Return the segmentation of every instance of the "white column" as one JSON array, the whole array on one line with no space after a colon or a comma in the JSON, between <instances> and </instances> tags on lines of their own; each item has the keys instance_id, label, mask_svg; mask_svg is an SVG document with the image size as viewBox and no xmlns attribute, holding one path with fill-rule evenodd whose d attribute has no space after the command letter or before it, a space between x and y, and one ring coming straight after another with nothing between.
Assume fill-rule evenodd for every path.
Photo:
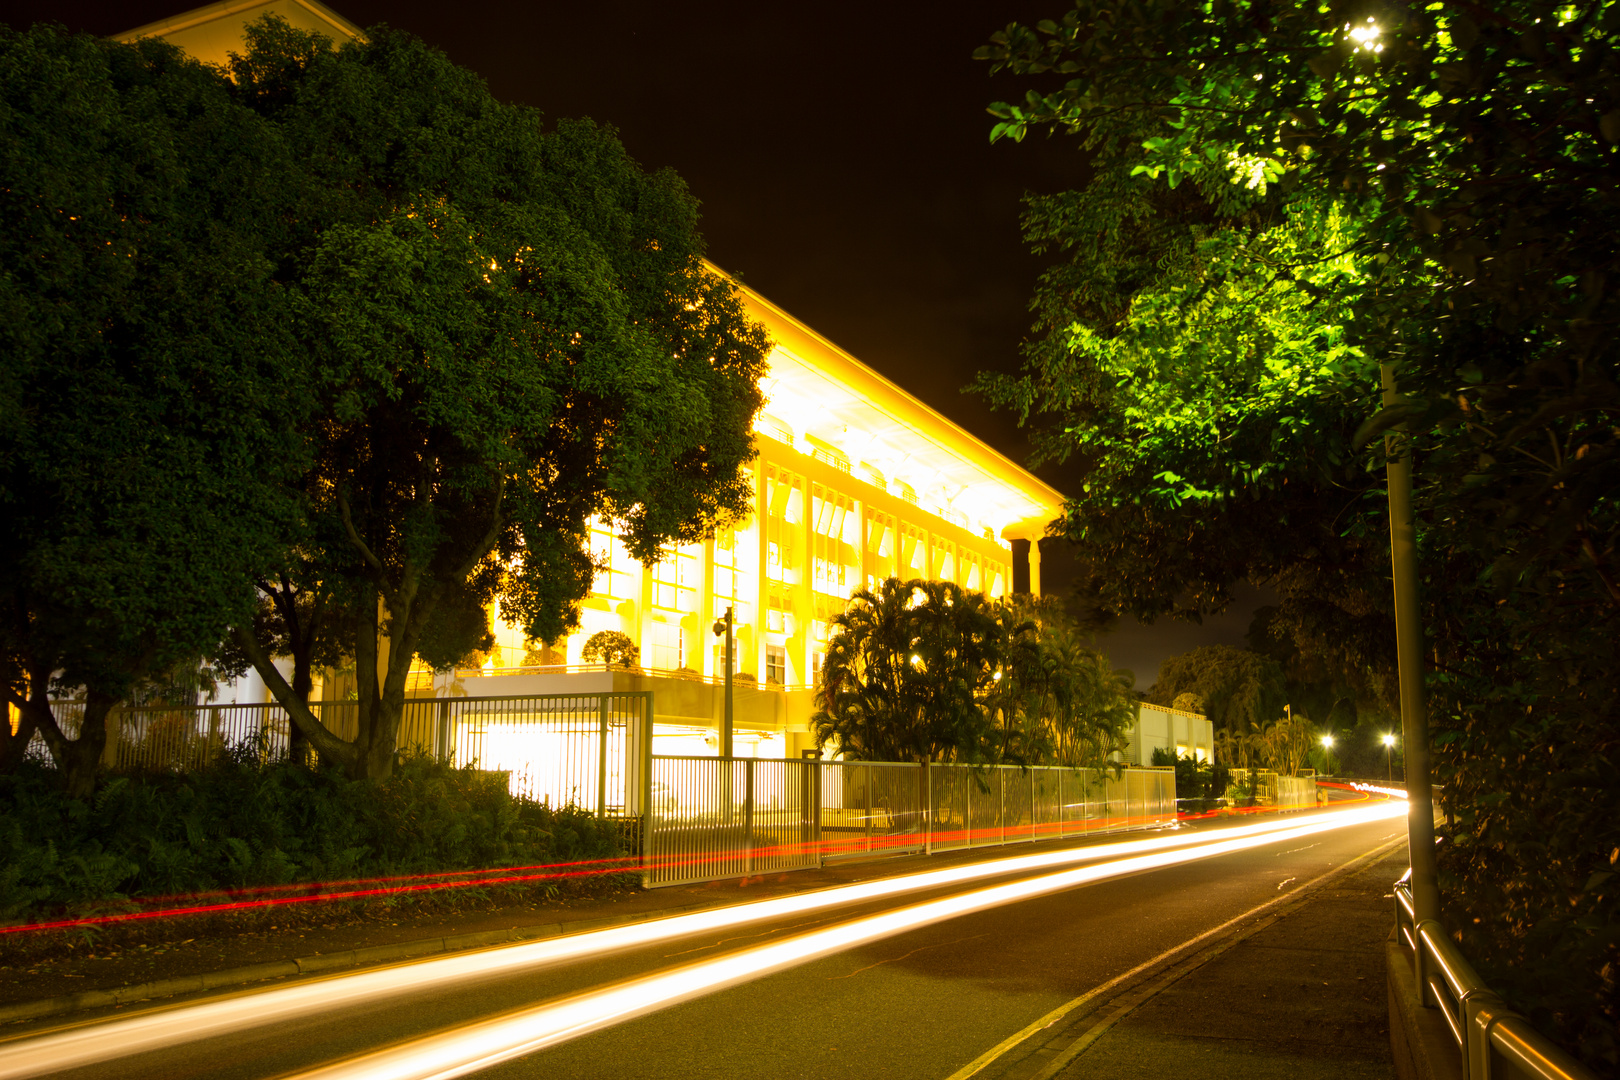
<instances>
[{"instance_id":1,"label":"white column","mask_svg":"<svg viewBox=\"0 0 1620 1080\"><path fill-rule=\"evenodd\" d=\"M1029 591L1031 596L1036 597L1041 596L1040 562L1039 541L1038 537L1030 539L1030 544L1028 560L1029 578Z\"/></svg>"}]
</instances>

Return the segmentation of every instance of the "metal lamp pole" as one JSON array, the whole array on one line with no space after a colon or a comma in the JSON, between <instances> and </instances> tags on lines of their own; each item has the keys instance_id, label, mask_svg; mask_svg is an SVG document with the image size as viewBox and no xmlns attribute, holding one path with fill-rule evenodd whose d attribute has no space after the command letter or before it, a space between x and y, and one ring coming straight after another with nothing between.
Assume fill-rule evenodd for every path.
<instances>
[{"instance_id":1,"label":"metal lamp pole","mask_svg":"<svg viewBox=\"0 0 1620 1080\"><path fill-rule=\"evenodd\" d=\"M1334 739L1332 734L1322 736L1321 742L1325 751L1325 773L1331 776L1331 750L1334 744Z\"/></svg>"},{"instance_id":2,"label":"metal lamp pole","mask_svg":"<svg viewBox=\"0 0 1620 1080\"><path fill-rule=\"evenodd\" d=\"M1395 742L1395 735L1387 733L1382 736L1383 745L1386 747L1386 779L1388 784L1392 785L1392 749Z\"/></svg>"},{"instance_id":3,"label":"metal lamp pole","mask_svg":"<svg viewBox=\"0 0 1620 1080\"><path fill-rule=\"evenodd\" d=\"M1405 776L1408 795L1408 837L1415 924L1439 918L1432 783L1431 785L1423 662L1423 639L1416 556L1415 519L1412 502L1411 449L1404 423L1385 435L1399 685L1405 756ZM1384 406L1390 407L1400 403L1393 362L1380 364Z\"/></svg>"},{"instance_id":4,"label":"metal lamp pole","mask_svg":"<svg viewBox=\"0 0 1620 1080\"><path fill-rule=\"evenodd\" d=\"M733 753L733 714L734 623L733 608L728 606L722 619L716 620L713 626L713 634L718 637L723 635L725 639L724 662L724 699L720 754L724 758L730 758Z\"/></svg>"}]
</instances>

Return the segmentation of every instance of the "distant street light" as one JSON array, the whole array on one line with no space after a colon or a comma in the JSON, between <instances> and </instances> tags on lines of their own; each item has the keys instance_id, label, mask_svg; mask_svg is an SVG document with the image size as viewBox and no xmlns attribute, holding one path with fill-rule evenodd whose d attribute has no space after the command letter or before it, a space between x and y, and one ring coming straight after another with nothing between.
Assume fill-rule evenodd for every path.
<instances>
[{"instance_id":1,"label":"distant street light","mask_svg":"<svg viewBox=\"0 0 1620 1080\"><path fill-rule=\"evenodd\" d=\"M1392 749L1396 740L1394 734L1387 733L1382 736L1382 742L1386 749L1386 781L1392 784Z\"/></svg>"},{"instance_id":2,"label":"distant street light","mask_svg":"<svg viewBox=\"0 0 1620 1080\"><path fill-rule=\"evenodd\" d=\"M1322 736L1321 741L1326 753L1326 767L1324 771L1327 775L1331 775L1331 750L1334 743L1333 735L1330 734Z\"/></svg>"}]
</instances>

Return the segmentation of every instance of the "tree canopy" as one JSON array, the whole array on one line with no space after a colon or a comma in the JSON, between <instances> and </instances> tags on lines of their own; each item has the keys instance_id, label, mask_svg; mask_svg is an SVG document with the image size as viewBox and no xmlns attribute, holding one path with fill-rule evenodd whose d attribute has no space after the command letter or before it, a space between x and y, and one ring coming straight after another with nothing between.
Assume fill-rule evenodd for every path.
<instances>
[{"instance_id":1,"label":"tree canopy","mask_svg":"<svg viewBox=\"0 0 1620 1080\"><path fill-rule=\"evenodd\" d=\"M1082 644L1078 633L1059 605L1018 598L999 602L946 582L891 578L855 593L844 611L830 620L828 650L817 692L818 711L813 717L818 743L858 760L1098 766L1118 747L1135 713L1128 693L1134 678Z\"/></svg>"},{"instance_id":2,"label":"tree canopy","mask_svg":"<svg viewBox=\"0 0 1620 1080\"><path fill-rule=\"evenodd\" d=\"M0 234L0 665L0 693L20 710L18 731L0 724L1 765L14 767L37 731L76 795L89 793L106 739L105 718L112 705L180 662L213 651L229 624L254 610L252 576L274 565L292 508L280 485L300 469L305 454L292 431L297 409L278 390L307 370L266 242L287 210L288 161L270 125L232 100L225 79L160 41L128 46L43 26L23 33L0 27L0 204L8 224ZM50 699L77 700L72 718L56 718Z\"/></svg>"},{"instance_id":3,"label":"tree canopy","mask_svg":"<svg viewBox=\"0 0 1620 1080\"><path fill-rule=\"evenodd\" d=\"M980 387L1034 425L1041 455L1075 459L1087 476L1064 521L1106 607L1147 617L1219 610L1240 578L1272 581L1282 598L1269 630L1364 689L1392 681L1387 532L1376 435L1402 422L1412 429L1437 775L1453 823L1442 856L1442 891L1470 950L1495 983L1592 1061L1618 1061L1613 971L1620 970L1620 918L1608 857L1620 843L1620 783L1616 783L1617 539L1616 247L1620 4L1422 5L1148 1L1123 8L1084 1L1059 19L998 32L980 54L1030 87L1021 100L994 105L993 137L1021 138L1037 128L1073 133L1091 158L1083 187L1030 199L1025 231L1037 249L1058 256L1035 297L1040 330L1022 374L985 376ZM1400 398L1381 407L1376 366L1394 363Z\"/></svg>"},{"instance_id":4,"label":"tree canopy","mask_svg":"<svg viewBox=\"0 0 1620 1080\"><path fill-rule=\"evenodd\" d=\"M496 597L532 640L554 640L570 627L595 571L584 543L592 516L615 522L633 556L650 560L668 542L690 542L746 507L748 489L740 467L752 456L750 429L767 349L763 331L744 317L736 288L704 267L695 202L675 173L642 171L609 130L582 120L545 127L536 111L495 101L481 80L416 39L384 27L340 48L269 18L249 29L247 52L231 63L237 98L273 126L300 171L299 212L275 252L315 374L285 389L307 402L313 464L295 485L304 528L280 575L260 582L277 615L238 627L236 641L318 752L358 775L385 775L391 767L410 663L431 642L436 664L452 660L488 634L477 611ZM325 728L272 665L277 643L288 638L286 611L317 602L358 670L359 733L350 741Z\"/></svg>"}]
</instances>

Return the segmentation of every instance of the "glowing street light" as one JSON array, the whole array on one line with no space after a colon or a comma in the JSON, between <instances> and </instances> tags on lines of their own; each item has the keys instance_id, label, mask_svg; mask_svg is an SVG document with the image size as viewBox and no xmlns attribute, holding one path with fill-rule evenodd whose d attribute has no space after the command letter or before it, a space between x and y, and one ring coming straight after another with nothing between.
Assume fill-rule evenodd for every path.
<instances>
[{"instance_id":1,"label":"glowing street light","mask_svg":"<svg viewBox=\"0 0 1620 1080\"><path fill-rule=\"evenodd\" d=\"M1326 764L1325 773L1331 776L1331 750L1335 740L1331 734L1326 734L1321 737L1321 741L1326 753Z\"/></svg>"},{"instance_id":2,"label":"glowing street light","mask_svg":"<svg viewBox=\"0 0 1620 1080\"><path fill-rule=\"evenodd\" d=\"M1388 783L1392 784L1392 749L1396 740L1395 736L1391 733L1385 733L1382 737L1382 742L1386 749L1386 779Z\"/></svg>"},{"instance_id":3,"label":"glowing street light","mask_svg":"<svg viewBox=\"0 0 1620 1080\"><path fill-rule=\"evenodd\" d=\"M1356 50L1365 49L1370 52L1376 53L1382 51L1383 45L1376 40L1382 32L1373 18L1369 17L1366 24L1352 28L1351 24L1345 24L1349 35L1356 43Z\"/></svg>"}]
</instances>

